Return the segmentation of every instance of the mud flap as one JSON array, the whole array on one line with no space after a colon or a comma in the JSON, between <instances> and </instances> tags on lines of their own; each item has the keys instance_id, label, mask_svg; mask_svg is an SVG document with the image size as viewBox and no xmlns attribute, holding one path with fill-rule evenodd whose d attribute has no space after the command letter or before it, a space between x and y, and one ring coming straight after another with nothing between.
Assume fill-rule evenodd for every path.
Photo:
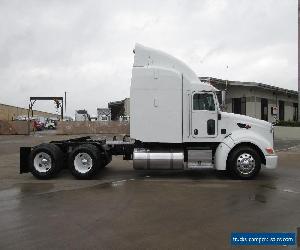
<instances>
[{"instance_id":1,"label":"mud flap","mask_svg":"<svg viewBox=\"0 0 300 250\"><path fill-rule=\"evenodd\" d=\"M29 156L31 151L31 147L21 147L20 150L20 174L25 173L31 172L30 171L29 160Z\"/></svg>"}]
</instances>

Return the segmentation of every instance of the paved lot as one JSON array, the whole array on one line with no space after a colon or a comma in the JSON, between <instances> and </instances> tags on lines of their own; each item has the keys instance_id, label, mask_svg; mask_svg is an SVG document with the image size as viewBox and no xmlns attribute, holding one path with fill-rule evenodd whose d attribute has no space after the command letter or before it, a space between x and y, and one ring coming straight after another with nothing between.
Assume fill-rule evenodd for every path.
<instances>
[{"instance_id":1,"label":"paved lot","mask_svg":"<svg viewBox=\"0 0 300 250\"><path fill-rule=\"evenodd\" d=\"M115 249L225 249L230 248L229 240L231 231L276 231L295 231L300 225L300 142L294 141L283 142L277 141L276 146L279 151L279 168L275 170L263 170L256 180L246 181L232 180L225 175L210 171L167 173L138 173L133 170L131 161L124 161L119 157L114 159L108 168L103 171L94 181L76 181L67 171L63 171L56 179L44 181L37 180L29 174L19 175L18 170L19 161L18 152L20 146L31 145L55 139L63 139L65 136L36 135L34 136L0 136L0 249L46 249L61 248L76 249L80 248Z\"/></svg>"}]
</instances>

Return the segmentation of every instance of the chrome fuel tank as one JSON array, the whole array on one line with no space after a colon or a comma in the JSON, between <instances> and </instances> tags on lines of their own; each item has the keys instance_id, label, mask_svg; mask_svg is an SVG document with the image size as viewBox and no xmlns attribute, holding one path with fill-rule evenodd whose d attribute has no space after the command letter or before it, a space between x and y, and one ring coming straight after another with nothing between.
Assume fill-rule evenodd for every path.
<instances>
[{"instance_id":1,"label":"chrome fuel tank","mask_svg":"<svg viewBox=\"0 0 300 250\"><path fill-rule=\"evenodd\" d=\"M133 154L133 168L139 170L145 170L149 169L154 170L179 170L184 168L184 155L183 151L178 150L176 151L166 151L152 150L141 148L135 148Z\"/></svg>"}]
</instances>

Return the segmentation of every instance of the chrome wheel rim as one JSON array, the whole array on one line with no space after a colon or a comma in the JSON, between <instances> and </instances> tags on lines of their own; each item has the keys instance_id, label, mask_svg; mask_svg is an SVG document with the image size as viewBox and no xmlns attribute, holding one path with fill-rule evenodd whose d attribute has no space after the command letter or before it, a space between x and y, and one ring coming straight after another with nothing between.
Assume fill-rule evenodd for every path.
<instances>
[{"instance_id":1,"label":"chrome wheel rim","mask_svg":"<svg viewBox=\"0 0 300 250\"><path fill-rule=\"evenodd\" d=\"M93 161L90 155L86 153L79 153L75 156L74 161L74 166L76 171L82 174L84 174L90 171L93 165Z\"/></svg>"},{"instance_id":2,"label":"chrome wheel rim","mask_svg":"<svg viewBox=\"0 0 300 250\"><path fill-rule=\"evenodd\" d=\"M41 173L45 173L49 171L51 169L52 165L52 161L51 157L48 153L42 152L41 152L37 154L36 155L34 158L34 163L33 161L34 167L37 171Z\"/></svg>"},{"instance_id":3,"label":"chrome wheel rim","mask_svg":"<svg viewBox=\"0 0 300 250\"><path fill-rule=\"evenodd\" d=\"M237 170L243 175L247 175L251 174L254 170L256 165L255 160L251 154L247 153L242 153L237 159Z\"/></svg>"}]
</instances>

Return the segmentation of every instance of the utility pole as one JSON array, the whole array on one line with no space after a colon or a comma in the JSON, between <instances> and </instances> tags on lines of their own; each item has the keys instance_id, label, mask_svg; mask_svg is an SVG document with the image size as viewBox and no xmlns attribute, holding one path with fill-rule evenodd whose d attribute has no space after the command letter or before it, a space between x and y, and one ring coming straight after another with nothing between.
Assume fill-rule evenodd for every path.
<instances>
[{"instance_id":1,"label":"utility pole","mask_svg":"<svg viewBox=\"0 0 300 250\"><path fill-rule=\"evenodd\" d=\"M227 91L228 84L228 80L229 76L228 71L229 68L227 64L226 66L226 70L227 68L226 73L227 71L226 84L225 91ZM299 1L300 1L300 0L299 0Z\"/></svg>"},{"instance_id":2,"label":"utility pole","mask_svg":"<svg viewBox=\"0 0 300 250\"><path fill-rule=\"evenodd\" d=\"M300 121L300 79L299 75L300 69L299 61L300 55L300 43L299 39L300 29L300 0L298 0L298 121Z\"/></svg>"},{"instance_id":3,"label":"utility pole","mask_svg":"<svg viewBox=\"0 0 300 250\"><path fill-rule=\"evenodd\" d=\"M66 113L66 104L67 106L66 94L67 92L65 90L65 115Z\"/></svg>"}]
</instances>

